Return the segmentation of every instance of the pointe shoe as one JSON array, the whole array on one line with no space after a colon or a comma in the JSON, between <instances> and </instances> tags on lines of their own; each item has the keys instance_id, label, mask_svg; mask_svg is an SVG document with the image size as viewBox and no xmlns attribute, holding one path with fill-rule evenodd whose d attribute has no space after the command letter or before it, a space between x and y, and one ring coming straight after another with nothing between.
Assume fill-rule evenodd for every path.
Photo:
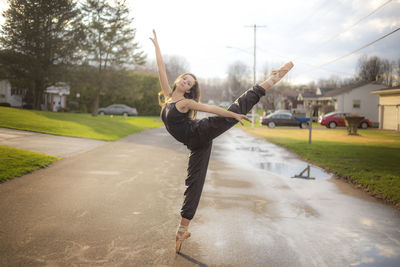
<instances>
[{"instance_id":1,"label":"pointe shoe","mask_svg":"<svg viewBox=\"0 0 400 267\"><path fill-rule=\"evenodd\" d=\"M177 234L178 239L176 241L175 247L176 253L179 253L182 245L182 243L185 239L189 238L191 234L187 230L187 225L186 227L181 225L178 229Z\"/></svg>"},{"instance_id":2,"label":"pointe shoe","mask_svg":"<svg viewBox=\"0 0 400 267\"><path fill-rule=\"evenodd\" d=\"M271 87L277 83L279 81L293 68L294 64L291 61L286 63L278 70L274 70L270 73L270 77L267 81L267 82Z\"/></svg>"},{"instance_id":3,"label":"pointe shoe","mask_svg":"<svg viewBox=\"0 0 400 267\"><path fill-rule=\"evenodd\" d=\"M190 232L185 232L181 237L180 236L176 242L175 247L176 253L179 253L181 248L182 244L183 241L191 236Z\"/></svg>"}]
</instances>

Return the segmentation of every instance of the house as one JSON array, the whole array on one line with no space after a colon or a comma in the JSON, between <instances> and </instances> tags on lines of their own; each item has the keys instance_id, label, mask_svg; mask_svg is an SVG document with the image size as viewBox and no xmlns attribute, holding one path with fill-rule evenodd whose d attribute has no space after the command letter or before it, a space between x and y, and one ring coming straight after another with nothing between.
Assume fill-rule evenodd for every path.
<instances>
[{"instance_id":1,"label":"house","mask_svg":"<svg viewBox=\"0 0 400 267\"><path fill-rule=\"evenodd\" d=\"M400 86L395 88L386 88L378 90L372 91L371 94L375 95L379 95L378 117L379 117L379 129L393 130L400 131Z\"/></svg>"},{"instance_id":2,"label":"house","mask_svg":"<svg viewBox=\"0 0 400 267\"><path fill-rule=\"evenodd\" d=\"M369 94L373 91L385 88L385 85L374 82L362 82L360 83L354 84L334 89L327 90L319 96L303 96L305 107L311 107L314 112L313 116L320 116L327 112L323 109L327 110L341 112L346 112L358 114L371 120L375 125L379 125L378 112L377 108L379 100L377 95Z\"/></svg>"},{"instance_id":3,"label":"house","mask_svg":"<svg viewBox=\"0 0 400 267\"><path fill-rule=\"evenodd\" d=\"M330 97L326 98L323 96L328 92L334 90L333 88L320 88L320 87L313 91L305 89L301 94L298 95L297 100L302 104L303 108L311 112L311 117L313 121L317 121L318 117L323 114L328 113L334 110L332 99Z\"/></svg>"},{"instance_id":4,"label":"house","mask_svg":"<svg viewBox=\"0 0 400 267\"><path fill-rule=\"evenodd\" d=\"M63 82L58 82L56 84L46 88L44 95L44 103L41 108L45 110L58 111L67 107L66 102L67 97L70 93L70 86L67 84Z\"/></svg>"},{"instance_id":5,"label":"house","mask_svg":"<svg viewBox=\"0 0 400 267\"><path fill-rule=\"evenodd\" d=\"M23 98L24 90L22 89L12 89L10 82L7 80L3 80L1 81L0 82L0 103L7 103L12 107L22 107L23 105Z\"/></svg>"}]
</instances>

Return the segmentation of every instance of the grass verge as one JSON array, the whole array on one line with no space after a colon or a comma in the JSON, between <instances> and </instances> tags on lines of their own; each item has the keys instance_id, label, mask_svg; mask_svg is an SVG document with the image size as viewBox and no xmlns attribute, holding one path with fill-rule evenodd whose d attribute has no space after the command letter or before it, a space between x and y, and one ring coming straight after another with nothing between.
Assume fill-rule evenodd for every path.
<instances>
[{"instance_id":1,"label":"grass verge","mask_svg":"<svg viewBox=\"0 0 400 267\"><path fill-rule=\"evenodd\" d=\"M112 116L102 116L94 117L89 114L61 113L29 110L23 110L14 108L0 107L0 127L10 128L65 136L77 137L111 141L116 140L131 134L155 127L161 126L162 124L158 117L134 117Z\"/></svg>"},{"instance_id":2,"label":"grass verge","mask_svg":"<svg viewBox=\"0 0 400 267\"><path fill-rule=\"evenodd\" d=\"M17 177L33 171L37 169L45 167L54 162L58 160L59 158L38 153L23 150L0 145L0 182L3 182L14 177Z\"/></svg>"},{"instance_id":3,"label":"grass verge","mask_svg":"<svg viewBox=\"0 0 400 267\"><path fill-rule=\"evenodd\" d=\"M357 186L367 191L376 197L392 203L398 208L400 207L400 134L392 132L386 132L375 129L359 130L360 136L348 136L346 129L315 129L312 133L312 143L308 145L308 137L309 131L290 127L279 127L274 129L242 127L244 130L257 136L262 137L273 143L280 145L291 150L303 158L349 181Z\"/></svg>"}]
</instances>

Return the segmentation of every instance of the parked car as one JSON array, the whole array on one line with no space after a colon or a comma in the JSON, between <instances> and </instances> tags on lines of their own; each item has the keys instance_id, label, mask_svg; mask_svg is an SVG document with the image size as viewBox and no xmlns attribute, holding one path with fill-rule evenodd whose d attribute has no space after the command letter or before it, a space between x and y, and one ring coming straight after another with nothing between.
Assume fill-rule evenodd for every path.
<instances>
[{"instance_id":1,"label":"parked car","mask_svg":"<svg viewBox=\"0 0 400 267\"><path fill-rule=\"evenodd\" d=\"M138 114L136 108L133 108L123 104L114 104L103 108L99 108L98 110L98 114L103 115L114 115L133 116L137 116Z\"/></svg>"},{"instance_id":2,"label":"parked car","mask_svg":"<svg viewBox=\"0 0 400 267\"><path fill-rule=\"evenodd\" d=\"M345 123L344 116L349 116L350 114L351 113L339 112L332 112L324 115L325 116L320 116L318 123L327 127L327 128L331 128L342 127L346 126ZM372 122L368 119L364 118L365 119L361 120L358 127L361 128L366 129L373 126Z\"/></svg>"},{"instance_id":3,"label":"parked car","mask_svg":"<svg viewBox=\"0 0 400 267\"><path fill-rule=\"evenodd\" d=\"M307 128L308 124L309 118L301 118L293 116L291 113L277 112L275 112L265 117L260 117L260 121L261 125L266 125L270 128L274 128L276 126L298 126L303 129Z\"/></svg>"}]
</instances>

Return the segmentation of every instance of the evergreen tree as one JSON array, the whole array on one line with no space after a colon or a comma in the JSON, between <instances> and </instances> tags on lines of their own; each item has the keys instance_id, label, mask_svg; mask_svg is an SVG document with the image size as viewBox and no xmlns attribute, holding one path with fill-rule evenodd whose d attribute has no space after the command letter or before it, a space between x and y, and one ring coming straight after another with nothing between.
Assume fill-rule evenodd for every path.
<instances>
[{"instance_id":1,"label":"evergreen tree","mask_svg":"<svg viewBox=\"0 0 400 267\"><path fill-rule=\"evenodd\" d=\"M112 6L107 0L86 0L82 9L82 29L84 29L86 36L82 51L85 56L85 61L90 65L97 67L98 71L98 75L96 87L96 96L93 104L92 115L97 116L99 104L99 96L104 91L107 77L107 72L111 69L121 69L132 64L140 65L145 63L145 57L139 49L138 44L134 42L136 31L131 25L133 19L129 18L129 10L126 6L124 1L115 1Z\"/></svg>"},{"instance_id":2,"label":"evergreen tree","mask_svg":"<svg viewBox=\"0 0 400 267\"><path fill-rule=\"evenodd\" d=\"M2 48L0 56L0 65L4 69L5 77L13 81L19 81L18 86L23 87L28 90L32 98L32 104L35 109L40 109L43 97L44 90L51 84L60 80L60 75L64 66L68 63L75 59L80 31L76 31L76 23L75 19L79 12L76 7L76 4L71 0L59 0L55 1L41 0L8 0L9 8L2 14L5 18L5 22L2 26L0 40Z\"/></svg>"}]
</instances>

